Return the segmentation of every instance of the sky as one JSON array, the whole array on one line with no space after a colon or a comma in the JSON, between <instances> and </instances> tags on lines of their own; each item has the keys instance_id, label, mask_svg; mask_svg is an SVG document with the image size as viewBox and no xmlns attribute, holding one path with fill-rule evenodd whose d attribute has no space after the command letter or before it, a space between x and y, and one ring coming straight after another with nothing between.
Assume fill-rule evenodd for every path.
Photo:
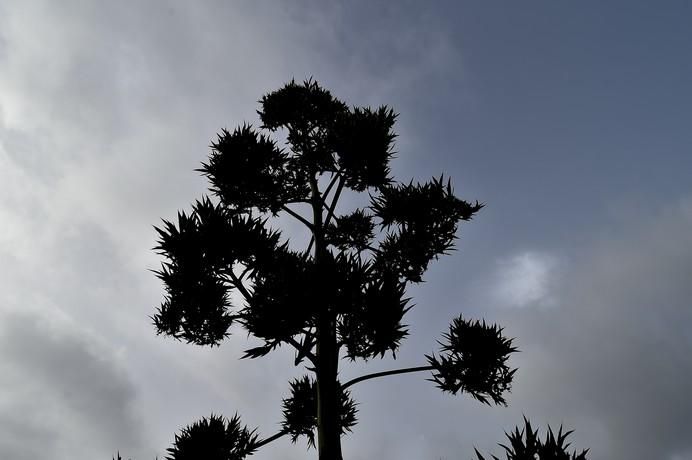
<instances>
[{"instance_id":1,"label":"sky","mask_svg":"<svg viewBox=\"0 0 692 460\"><path fill-rule=\"evenodd\" d=\"M257 120L257 99L292 79L314 78L351 105L391 105L399 115L393 172L398 179L424 181L442 173L452 178L458 196L487 204L474 220L460 227L458 250L431 266L424 283L409 290L416 307L405 317L411 332L395 362L390 359L342 368L343 380L368 372L421 364L457 314L501 324L520 350L509 363L518 369L507 407L487 407L468 397L443 394L421 373L364 382L353 387L361 421L343 441L345 459L472 459L474 449L499 454L503 434L528 417L538 427L565 425L576 448L591 448L590 458L618 460L692 460L692 156L692 4L686 1L546 1L369 2L125 1L118 2L6 0L0 3L0 458L109 459L117 451L135 460L162 458L179 428L211 413L235 415L267 437L278 430L289 379L300 376L288 349L254 362L238 359L251 342L238 330L220 348L199 348L156 335L150 318L163 298L163 288L152 272L162 260L154 252L155 226L206 193L206 182L195 170L206 158L217 131ZM260 450L254 458L272 460L317 457L304 443L281 439ZM289 235L297 224L283 219Z\"/></svg>"}]
</instances>

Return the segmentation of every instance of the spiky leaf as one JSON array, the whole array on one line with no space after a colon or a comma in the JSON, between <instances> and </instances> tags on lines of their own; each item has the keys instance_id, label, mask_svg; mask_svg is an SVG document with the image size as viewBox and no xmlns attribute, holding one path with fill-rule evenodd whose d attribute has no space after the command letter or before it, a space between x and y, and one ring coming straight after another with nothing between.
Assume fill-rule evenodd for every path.
<instances>
[{"instance_id":1,"label":"spiky leaf","mask_svg":"<svg viewBox=\"0 0 692 460\"><path fill-rule=\"evenodd\" d=\"M382 187L391 182L389 164L393 154L393 142L396 136L392 129L397 116L390 108L383 106L376 109L356 107L340 116L335 127L330 134L330 141L338 156L338 164L346 181L346 185L357 191L363 191L369 187Z\"/></svg>"},{"instance_id":2,"label":"spiky leaf","mask_svg":"<svg viewBox=\"0 0 692 460\"><path fill-rule=\"evenodd\" d=\"M502 337L503 329L495 325L488 325L484 322L466 320L461 315L450 324L449 333L444 333L439 357L434 355L425 357L434 368L432 381L443 391L453 393L464 392L483 403L490 404L490 400L497 404L507 405L503 394L510 390L515 371L508 367L507 362L510 354L518 350L512 346L513 339Z\"/></svg>"},{"instance_id":3,"label":"spiky leaf","mask_svg":"<svg viewBox=\"0 0 692 460\"><path fill-rule=\"evenodd\" d=\"M224 129L212 145L212 152L207 163L203 163L201 171L210 181L212 185L211 190L220 197L223 203L230 208L241 210L257 209L277 213L284 204L307 199L309 191L305 177L296 174L296 169L292 168L289 156L277 147L274 141L258 133L250 125L244 125L231 132Z\"/></svg>"},{"instance_id":4,"label":"spiky leaf","mask_svg":"<svg viewBox=\"0 0 692 460\"><path fill-rule=\"evenodd\" d=\"M250 430L246 427L241 425L240 420L237 414L229 420L213 414L208 418L204 418L184 428L175 437L174 445L167 450L166 460L241 460L255 452L258 438L254 430Z\"/></svg>"},{"instance_id":5,"label":"spiky leaf","mask_svg":"<svg viewBox=\"0 0 692 460\"><path fill-rule=\"evenodd\" d=\"M578 454L575 449L571 454L568 450L571 444L565 442L571 431L563 432L561 425L557 434L557 436L549 426L544 441L539 438L538 430L533 430L529 421L524 417L524 426L521 430L517 427L511 432L506 434L510 445L499 444L504 450L507 460L586 460L588 449L583 450ZM476 450L477 460L485 460L485 457ZM492 455L493 460L499 460L497 456Z\"/></svg>"},{"instance_id":6,"label":"spiky leaf","mask_svg":"<svg viewBox=\"0 0 692 460\"><path fill-rule=\"evenodd\" d=\"M432 260L452 249L456 234L458 222L470 220L484 205L478 203L472 204L456 197L449 181L445 184L441 177L425 184L395 184L380 189L380 194L372 197L371 204L372 211L380 220L380 226L384 229L392 229L380 245L376 260L376 264L397 270L399 276L408 281L421 282L423 274Z\"/></svg>"},{"instance_id":7,"label":"spiky leaf","mask_svg":"<svg viewBox=\"0 0 692 460\"><path fill-rule=\"evenodd\" d=\"M291 389L291 396L283 401L283 410L284 420L282 424L284 429L291 435L291 439L295 443L300 436L306 436L309 447L315 447L315 431L317 427L317 390L315 381L306 375L301 378L294 380L290 383ZM350 396L350 391L342 391L339 401L339 409L338 420L342 435L350 431L357 421L356 415L357 411L356 404Z\"/></svg>"},{"instance_id":8,"label":"spiky leaf","mask_svg":"<svg viewBox=\"0 0 692 460\"><path fill-rule=\"evenodd\" d=\"M370 269L368 275L368 281L363 287L362 297L353 310L343 315L338 326L338 330L341 340L346 347L347 357L354 359L358 358L367 359L378 356L383 357L386 352L391 351L394 356L403 338L408 334L406 326L402 324L403 315L411 308L408 304L409 299L405 297L405 284L399 281L396 275L386 270L380 269Z\"/></svg>"}]
</instances>

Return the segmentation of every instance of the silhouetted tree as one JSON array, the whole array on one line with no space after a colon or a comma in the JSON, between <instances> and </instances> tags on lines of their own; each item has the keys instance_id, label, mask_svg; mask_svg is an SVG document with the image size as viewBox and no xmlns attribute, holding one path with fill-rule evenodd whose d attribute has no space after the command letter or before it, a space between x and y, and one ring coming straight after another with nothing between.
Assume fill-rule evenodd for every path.
<instances>
[{"instance_id":1,"label":"silhouetted tree","mask_svg":"<svg viewBox=\"0 0 692 460\"><path fill-rule=\"evenodd\" d=\"M357 410L347 388L369 379L410 372L431 371L431 379L443 392L465 393L485 404L504 404L514 373L506 361L515 348L500 327L458 316L440 340L440 353L427 356L425 365L365 375L342 384L338 379L340 358L365 361L391 353L393 358L408 329L401 321L412 305L405 292L411 283L420 283L430 262L453 249L459 221L469 221L483 206L456 198L449 180L441 176L424 183L399 183L391 177L389 163L393 157L394 125L397 115L389 108L350 107L313 81L292 82L260 99L260 128L245 124L232 131L223 130L212 144L209 159L199 170L210 180L212 196L195 202L190 213L178 212L177 223L163 221L157 249L166 259L158 273L168 293L153 319L158 332L197 345L216 346L228 336L230 326L237 323L262 344L244 351L243 358L261 358L283 344L295 348L295 366L304 364L309 374L290 383L291 394L283 402L282 431L264 439L241 424L237 415L229 420L215 414L183 429L168 452L168 459L242 459L267 443L288 434L294 442L302 436L318 448L319 460L342 460L340 437L355 425ZM306 227L311 238L303 249L293 248L277 229L269 228L270 217L288 214ZM369 205L340 215L337 205L345 190L369 194ZM282 148L269 135L278 133L286 140Z\"/></svg>"}]
</instances>

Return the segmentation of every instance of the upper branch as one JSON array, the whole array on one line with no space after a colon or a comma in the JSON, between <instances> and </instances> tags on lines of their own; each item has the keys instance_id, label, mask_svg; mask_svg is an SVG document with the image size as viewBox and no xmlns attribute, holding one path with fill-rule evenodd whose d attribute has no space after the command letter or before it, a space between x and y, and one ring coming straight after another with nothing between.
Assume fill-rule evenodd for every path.
<instances>
[{"instance_id":1,"label":"upper branch","mask_svg":"<svg viewBox=\"0 0 692 460\"><path fill-rule=\"evenodd\" d=\"M344 176L340 177L338 185L331 203L329 207L327 215L325 219L325 227L328 225L332 217L334 217L334 212L345 182Z\"/></svg>"},{"instance_id":2,"label":"upper branch","mask_svg":"<svg viewBox=\"0 0 692 460\"><path fill-rule=\"evenodd\" d=\"M334 175L324 192L323 196L326 200L326 198L337 181L339 179L342 177L341 173L342 169L339 169Z\"/></svg>"},{"instance_id":3,"label":"upper branch","mask_svg":"<svg viewBox=\"0 0 692 460\"><path fill-rule=\"evenodd\" d=\"M294 211L289 208L285 205L282 205L281 209L289 214L298 220L305 225L308 229L312 231L314 228L313 224L303 217Z\"/></svg>"},{"instance_id":4,"label":"upper branch","mask_svg":"<svg viewBox=\"0 0 692 460\"><path fill-rule=\"evenodd\" d=\"M240 278L239 278L234 274L232 270L229 270L228 273L233 283L233 286L237 288L241 293L246 301L249 302L251 297L250 293L247 289L243 284Z\"/></svg>"}]
</instances>

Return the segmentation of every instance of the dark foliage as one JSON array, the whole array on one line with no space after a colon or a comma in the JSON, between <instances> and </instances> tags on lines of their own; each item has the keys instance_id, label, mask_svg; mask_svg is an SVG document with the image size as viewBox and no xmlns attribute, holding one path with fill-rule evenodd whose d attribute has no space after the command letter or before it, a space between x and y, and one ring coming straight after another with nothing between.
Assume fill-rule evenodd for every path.
<instances>
[{"instance_id":1,"label":"dark foliage","mask_svg":"<svg viewBox=\"0 0 692 460\"><path fill-rule=\"evenodd\" d=\"M167 449L168 454L165 460L241 460L256 451L257 437L254 430L248 430L247 427L241 426L240 420L237 415L228 420L223 417L212 414L209 418L204 418L183 429L180 433L176 435L173 447Z\"/></svg>"},{"instance_id":2,"label":"dark foliage","mask_svg":"<svg viewBox=\"0 0 692 460\"><path fill-rule=\"evenodd\" d=\"M376 259L377 265L390 267L396 270L401 278L413 282L420 282L431 260L449 251L453 246L459 220L468 221L484 206L478 203L472 204L455 197L449 180L445 185L442 177L423 184L399 184L382 187L379 195L372 196L371 209L380 220L380 226L384 229L395 228L395 231L389 233L381 244Z\"/></svg>"},{"instance_id":3,"label":"dark foliage","mask_svg":"<svg viewBox=\"0 0 692 460\"><path fill-rule=\"evenodd\" d=\"M338 164L345 177L345 182L347 186L357 191L363 191L369 187L380 187L391 182L388 165L393 156L392 145L396 136L392 131L397 115L389 108L384 106L374 110L367 108L357 108L341 114L331 135L332 146L338 155Z\"/></svg>"},{"instance_id":4,"label":"dark foliage","mask_svg":"<svg viewBox=\"0 0 692 460\"><path fill-rule=\"evenodd\" d=\"M200 171L209 178L212 185L211 189L227 207L239 210L246 210L254 208L275 213L286 203L303 201L307 198L309 191L305 177L298 174L298 170L293 167L288 155L279 149L269 138L254 131L248 124L230 133L224 129L212 146L212 152L208 163L204 163Z\"/></svg>"},{"instance_id":5,"label":"dark foliage","mask_svg":"<svg viewBox=\"0 0 692 460\"><path fill-rule=\"evenodd\" d=\"M336 171L336 163L333 146L330 137L337 123L348 111L347 105L334 98L329 91L322 88L314 81L307 81L301 85L292 81L282 88L266 95L260 101L262 107L258 112L264 128L273 131L284 127L288 132L287 138L291 149L295 154L294 158L296 169L306 175L310 172L321 172Z\"/></svg>"},{"instance_id":6,"label":"dark foliage","mask_svg":"<svg viewBox=\"0 0 692 460\"><path fill-rule=\"evenodd\" d=\"M338 331L346 351L346 356L353 360L357 358L368 359L378 356L383 357L387 351L391 351L394 357L402 339L408 335L407 327L401 323L406 312L412 307L408 306L409 299L404 297L405 293L405 284L399 281L395 274L385 271L370 270L368 279L364 284L361 302L356 304L354 309L342 317L338 325Z\"/></svg>"},{"instance_id":7,"label":"dark foliage","mask_svg":"<svg viewBox=\"0 0 692 460\"><path fill-rule=\"evenodd\" d=\"M524 417L525 427L521 430L517 427L510 433L506 434L509 441L509 445L499 444L503 447L506 456L506 460L586 460L588 449L584 450L578 454L574 451L570 454L568 451L570 444L566 443L566 439L572 431L562 432L562 425L556 435L549 426L544 442L541 440L538 434L538 430L533 430L529 421ZM477 460L485 460L485 457L476 450ZM492 454L492 459L497 460L501 460Z\"/></svg>"},{"instance_id":8,"label":"dark foliage","mask_svg":"<svg viewBox=\"0 0 692 460\"><path fill-rule=\"evenodd\" d=\"M212 144L210 157L200 170L210 183L211 198L205 197L193 205L190 213L180 212L175 223L163 220L156 249L165 259L157 275L165 285L166 297L153 318L158 332L196 345L216 346L226 338L233 323L239 325L262 343L245 351L244 358L260 358L283 344L296 348L295 365L308 361L316 375L333 375L322 385L308 378L292 382L292 396L284 401L284 429L294 440L304 435L313 446L318 416L317 395L330 402L319 407L340 408L337 414L321 414L322 420L329 419L333 440L338 426L343 434L355 424L355 404L348 393L336 394L340 352L351 360L381 358L391 351L393 358L409 330L402 320L411 306L405 292L410 284L420 282L431 261L453 249L459 222L470 220L483 206L456 198L449 180L435 178L425 183L399 183L390 177L389 161L393 158L395 112L386 106L376 109L348 106L312 80L299 84L294 81L260 99L260 129L246 124L232 131L223 130ZM497 327L458 319L452 324L440 357L429 357L438 387L455 394L462 391L483 402L504 403L503 393L509 390L513 372L506 366L507 356L515 350ZM255 435L240 426L236 416L229 421L213 416L186 428L177 438L170 459L192 458L194 450L215 446L228 458L242 458L267 439L256 444ZM312 237L307 249L297 251L276 231L268 227L268 218L284 212L306 226ZM337 203L344 188L369 194L371 205L336 216ZM270 137L278 130L287 137L283 149Z\"/></svg>"},{"instance_id":9,"label":"dark foliage","mask_svg":"<svg viewBox=\"0 0 692 460\"><path fill-rule=\"evenodd\" d=\"M253 276L254 288L247 301L247 305L241 312L240 316L248 332L269 344L284 341L300 333L303 328L309 326L314 310L313 295L310 288L311 282L312 263L305 260L302 255L289 250L287 246L276 247L275 252Z\"/></svg>"},{"instance_id":10,"label":"dark foliage","mask_svg":"<svg viewBox=\"0 0 692 460\"><path fill-rule=\"evenodd\" d=\"M163 333L188 342L204 345L216 345L224 338L234 318L228 312L229 304L229 288L218 271L223 268L224 260L223 254L214 248L214 243L225 235L224 229L226 222L221 219L204 219L209 216L196 211L206 209L208 201L198 202L192 214L178 213L178 227L165 220L163 229L157 228L160 238L157 249L167 256L168 262L163 263L157 275L165 284L167 296L153 319L159 333Z\"/></svg>"},{"instance_id":11,"label":"dark foliage","mask_svg":"<svg viewBox=\"0 0 692 460\"><path fill-rule=\"evenodd\" d=\"M359 209L348 215L342 216L336 219L336 223L331 223L325 230L325 241L342 251L353 250L360 252L364 251L368 248L374 237L374 223L371 216L368 216L363 210Z\"/></svg>"},{"instance_id":12,"label":"dark foliage","mask_svg":"<svg viewBox=\"0 0 692 460\"><path fill-rule=\"evenodd\" d=\"M283 401L283 413L284 419L282 426L290 435L294 444L300 436L305 436L308 442L308 446L315 447L315 431L317 427L317 396L316 381L307 376L291 381L291 396ZM338 418L340 428L342 434L350 431L357 421L356 416L357 412L356 403L350 398L350 393L347 389L341 393Z\"/></svg>"},{"instance_id":13,"label":"dark foliage","mask_svg":"<svg viewBox=\"0 0 692 460\"><path fill-rule=\"evenodd\" d=\"M258 270L260 266L267 267L267 261L275 258L280 235L265 228L266 221L227 209L220 205L215 205L207 198L195 203L192 214L178 213L178 226L165 220L162 228L156 228L160 238L156 249L168 259L156 274L165 284L167 296L153 319L159 333L200 345L217 345L226 337L228 329L237 315L232 314L229 298L234 263L241 262L250 270Z\"/></svg>"},{"instance_id":14,"label":"dark foliage","mask_svg":"<svg viewBox=\"0 0 692 460\"><path fill-rule=\"evenodd\" d=\"M435 356L426 356L430 364L434 369L433 380L441 390L455 394L462 390L483 403L490 404L490 400L497 404L507 405L503 394L510 390L512 379L516 369L512 370L506 365L509 355L518 350L511 345L513 340L502 336L503 329L495 325L489 326L485 322L465 320L460 316L453 320L448 333L443 334L444 341L440 342L441 354L439 358Z\"/></svg>"}]
</instances>

